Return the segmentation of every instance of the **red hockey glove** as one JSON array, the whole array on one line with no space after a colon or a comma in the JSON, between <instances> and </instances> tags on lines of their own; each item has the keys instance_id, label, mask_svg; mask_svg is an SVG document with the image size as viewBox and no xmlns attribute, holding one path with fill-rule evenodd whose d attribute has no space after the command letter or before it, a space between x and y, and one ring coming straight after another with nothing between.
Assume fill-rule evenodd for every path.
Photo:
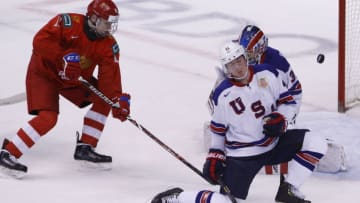
<instances>
[{"instance_id":1,"label":"red hockey glove","mask_svg":"<svg viewBox=\"0 0 360 203\"><path fill-rule=\"evenodd\" d=\"M207 178L210 183L215 185L218 184L217 180L221 178L222 178L224 172L225 166L226 168L225 161L225 155L223 151L218 149L210 149L205 163L203 167L203 175Z\"/></svg>"},{"instance_id":2,"label":"red hockey glove","mask_svg":"<svg viewBox=\"0 0 360 203\"><path fill-rule=\"evenodd\" d=\"M284 116L281 114L277 112L273 112L263 117L264 124L263 127L263 132L266 136L273 137L278 137L284 134L286 130L287 126L287 123Z\"/></svg>"},{"instance_id":3,"label":"red hockey glove","mask_svg":"<svg viewBox=\"0 0 360 203\"><path fill-rule=\"evenodd\" d=\"M80 64L80 55L74 52L71 52L63 56L63 66L59 71L58 73L60 77L64 80L77 80L79 77L81 73Z\"/></svg>"},{"instance_id":4,"label":"red hockey glove","mask_svg":"<svg viewBox=\"0 0 360 203\"><path fill-rule=\"evenodd\" d=\"M130 113L130 95L125 93L124 93L114 99L113 100L114 103L119 103L120 107L118 108L112 108L112 113L114 118L120 119L122 122L126 120L127 120L127 118Z\"/></svg>"}]
</instances>

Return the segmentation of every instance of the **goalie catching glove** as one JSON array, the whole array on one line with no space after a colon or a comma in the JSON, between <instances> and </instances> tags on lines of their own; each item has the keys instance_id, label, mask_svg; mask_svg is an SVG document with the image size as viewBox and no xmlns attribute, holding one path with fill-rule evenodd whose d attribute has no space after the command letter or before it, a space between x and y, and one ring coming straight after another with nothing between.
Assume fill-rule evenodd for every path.
<instances>
[{"instance_id":1,"label":"goalie catching glove","mask_svg":"<svg viewBox=\"0 0 360 203\"><path fill-rule=\"evenodd\" d=\"M119 105L119 107L113 107L112 110L113 117L118 119L122 121L122 122L126 120L130 113L130 95L126 93L122 93L124 94L121 94L117 97L114 98L113 101L116 105L117 102Z\"/></svg>"},{"instance_id":2,"label":"goalie catching glove","mask_svg":"<svg viewBox=\"0 0 360 203\"><path fill-rule=\"evenodd\" d=\"M225 155L223 151L218 149L210 149L203 168L203 174L207 179L210 183L215 185L218 184L218 180L222 178L226 166L225 163Z\"/></svg>"},{"instance_id":3,"label":"goalie catching glove","mask_svg":"<svg viewBox=\"0 0 360 203\"><path fill-rule=\"evenodd\" d=\"M277 112L273 112L263 117L264 124L263 127L263 132L266 136L273 137L278 137L282 135L286 132L287 127L287 123L284 116L281 114Z\"/></svg>"}]
</instances>

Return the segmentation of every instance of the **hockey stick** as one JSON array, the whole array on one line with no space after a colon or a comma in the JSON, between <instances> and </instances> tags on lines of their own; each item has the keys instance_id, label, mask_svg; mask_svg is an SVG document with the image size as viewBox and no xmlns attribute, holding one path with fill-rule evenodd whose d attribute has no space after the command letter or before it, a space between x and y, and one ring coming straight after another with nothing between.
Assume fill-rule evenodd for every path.
<instances>
[{"instance_id":1,"label":"hockey stick","mask_svg":"<svg viewBox=\"0 0 360 203\"><path fill-rule=\"evenodd\" d=\"M210 183L210 182L202 173L202 172L191 164L171 148L164 143L143 126L129 116L127 116L127 120L128 120L135 126L143 132L162 147L176 158L179 160L200 176L205 180ZM85 86L105 102L110 105L114 108L120 108L119 103L115 103L95 87L86 80L80 76L78 80ZM235 197L231 194L230 189L226 186L222 180L218 180L219 185L222 187L228 196L232 203L237 203Z\"/></svg>"},{"instance_id":2,"label":"hockey stick","mask_svg":"<svg viewBox=\"0 0 360 203\"><path fill-rule=\"evenodd\" d=\"M22 93L21 93L8 97L4 98L0 98L0 106L13 104L25 101L26 99L26 93L24 92Z\"/></svg>"}]
</instances>

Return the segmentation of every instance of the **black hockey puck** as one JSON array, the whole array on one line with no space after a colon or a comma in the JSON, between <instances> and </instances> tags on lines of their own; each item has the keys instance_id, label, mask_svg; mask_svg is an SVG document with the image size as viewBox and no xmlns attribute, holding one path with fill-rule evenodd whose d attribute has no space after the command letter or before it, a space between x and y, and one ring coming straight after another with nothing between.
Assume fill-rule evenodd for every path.
<instances>
[{"instance_id":1,"label":"black hockey puck","mask_svg":"<svg viewBox=\"0 0 360 203\"><path fill-rule=\"evenodd\" d=\"M318 54L317 58L317 62L320 63L320 64L324 62L325 58L324 54Z\"/></svg>"}]
</instances>

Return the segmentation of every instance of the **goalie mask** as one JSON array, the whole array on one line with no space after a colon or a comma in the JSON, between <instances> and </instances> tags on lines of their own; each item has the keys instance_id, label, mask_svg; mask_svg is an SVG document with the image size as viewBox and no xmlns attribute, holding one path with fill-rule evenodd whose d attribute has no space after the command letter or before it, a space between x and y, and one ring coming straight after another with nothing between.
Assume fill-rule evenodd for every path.
<instances>
[{"instance_id":1,"label":"goalie mask","mask_svg":"<svg viewBox=\"0 0 360 203\"><path fill-rule=\"evenodd\" d=\"M88 20L90 28L98 35L98 36L103 37L113 34L116 32L118 25L119 14L118 9L114 2L111 0L93 0L88 6L87 10L87 14L89 21Z\"/></svg>"},{"instance_id":2,"label":"goalie mask","mask_svg":"<svg viewBox=\"0 0 360 203\"><path fill-rule=\"evenodd\" d=\"M247 25L243 30L241 35L239 38L239 44L245 47L247 53L248 61L249 64L252 65L260 63L261 58L262 54L266 51L268 44L268 39L261 30L257 26L253 25Z\"/></svg>"},{"instance_id":3,"label":"goalie mask","mask_svg":"<svg viewBox=\"0 0 360 203\"><path fill-rule=\"evenodd\" d=\"M242 46L237 43L231 42L229 42L224 45L220 50L220 62L223 68L224 74L225 72L226 77L237 80L241 80L246 78L248 74L248 66L247 57L245 51L245 50Z\"/></svg>"}]
</instances>

